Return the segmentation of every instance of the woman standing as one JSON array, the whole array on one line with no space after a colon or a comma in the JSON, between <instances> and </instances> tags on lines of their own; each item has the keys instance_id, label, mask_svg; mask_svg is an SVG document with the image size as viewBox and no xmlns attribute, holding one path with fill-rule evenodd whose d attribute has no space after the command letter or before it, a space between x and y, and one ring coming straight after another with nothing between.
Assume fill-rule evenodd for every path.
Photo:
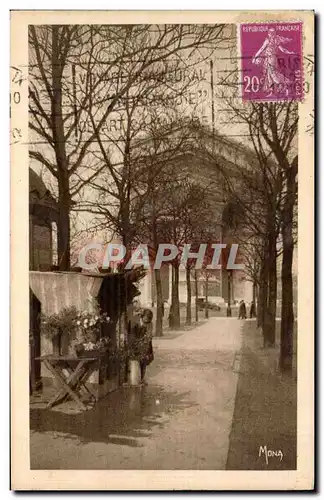
<instances>
[{"instance_id":1,"label":"woman standing","mask_svg":"<svg viewBox=\"0 0 324 500\"><path fill-rule=\"evenodd\" d=\"M141 373L141 382L144 383L144 379L146 371L146 367L154 360L153 346L152 342L153 332L153 314L151 310L147 308L141 310L140 317L140 325L141 335L143 339L145 347L144 351L143 356L140 361Z\"/></svg>"},{"instance_id":2,"label":"woman standing","mask_svg":"<svg viewBox=\"0 0 324 500\"><path fill-rule=\"evenodd\" d=\"M153 332L153 326L152 322L153 318L153 314L151 310L147 308L139 308L136 303L134 318L136 318L130 332L129 341L130 348L133 353L140 364L141 378L141 383L144 383L144 379L147 365L149 365L154 359L152 340Z\"/></svg>"}]
</instances>

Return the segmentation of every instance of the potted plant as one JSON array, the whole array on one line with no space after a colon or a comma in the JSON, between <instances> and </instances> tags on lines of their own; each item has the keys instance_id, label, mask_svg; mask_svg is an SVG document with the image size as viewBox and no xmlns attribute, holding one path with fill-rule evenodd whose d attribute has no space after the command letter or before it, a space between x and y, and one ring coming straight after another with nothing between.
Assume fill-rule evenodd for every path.
<instances>
[{"instance_id":1,"label":"potted plant","mask_svg":"<svg viewBox=\"0 0 324 500\"><path fill-rule=\"evenodd\" d=\"M73 305L72 307L64 308L58 313L47 315L45 314L41 314L41 333L52 341L53 354L58 355L62 355L62 338L64 334L69 342L75 338L77 333L77 326L75 320L78 314L77 310Z\"/></svg>"}]
</instances>

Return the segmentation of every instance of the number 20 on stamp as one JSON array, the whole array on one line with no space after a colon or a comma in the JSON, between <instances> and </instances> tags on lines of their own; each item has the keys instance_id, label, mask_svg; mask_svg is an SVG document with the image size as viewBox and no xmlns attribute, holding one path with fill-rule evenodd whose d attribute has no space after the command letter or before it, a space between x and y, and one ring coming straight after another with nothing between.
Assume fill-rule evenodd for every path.
<instances>
[{"instance_id":1,"label":"number 20 on stamp","mask_svg":"<svg viewBox=\"0 0 324 500\"><path fill-rule=\"evenodd\" d=\"M303 100L302 37L302 22L279 22L277 23L251 23L239 25L240 35L241 76L242 96L243 101L268 101Z\"/></svg>"}]
</instances>

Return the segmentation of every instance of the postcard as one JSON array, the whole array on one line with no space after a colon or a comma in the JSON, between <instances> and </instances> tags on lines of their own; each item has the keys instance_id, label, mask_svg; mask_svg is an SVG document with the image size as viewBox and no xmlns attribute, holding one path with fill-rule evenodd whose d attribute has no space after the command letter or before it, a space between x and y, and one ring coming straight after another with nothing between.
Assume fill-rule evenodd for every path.
<instances>
[{"instance_id":1,"label":"postcard","mask_svg":"<svg viewBox=\"0 0 324 500\"><path fill-rule=\"evenodd\" d=\"M10 114L11 194L11 489L15 490L106 490L117 491L200 490L313 490L314 482L314 11L11 11Z\"/></svg>"}]
</instances>

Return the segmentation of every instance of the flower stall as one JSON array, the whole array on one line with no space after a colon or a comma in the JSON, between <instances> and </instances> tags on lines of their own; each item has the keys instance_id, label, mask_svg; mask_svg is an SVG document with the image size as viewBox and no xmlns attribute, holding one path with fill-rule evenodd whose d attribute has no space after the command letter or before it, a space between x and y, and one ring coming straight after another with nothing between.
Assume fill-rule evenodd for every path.
<instances>
[{"instance_id":1,"label":"flower stall","mask_svg":"<svg viewBox=\"0 0 324 500\"><path fill-rule=\"evenodd\" d=\"M43 385L53 384L59 387L67 383L69 379L74 380L75 387L66 388L66 396L77 387L76 376L73 371L79 363L83 364L84 370L92 368L87 382L88 388L83 383L83 388L92 392L98 398L115 389L126 380L127 333L131 328L131 305L134 297L138 292L134 284L134 272L126 273L88 274L80 272L46 272L30 271L30 288L41 304L40 323L41 349L36 361L42 364L41 375ZM95 359L99 361L93 370ZM59 365L65 366L59 371Z\"/></svg>"},{"instance_id":2,"label":"flower stall","mask_svg":"<svg viewBox=\"0 0 324 500\"><path fill-rule=\"evenodd\" d=\"M43 335L52 340L57 337L65 336L68 340L69 352L63 355L60 349L51 354L43 355L38 358L53 377L58 389L55 395L49 401L46 407L51 407L69 395L82 410L87 409L82 399L82 389L96 401L106 393L108 380L106 368L117 360L122 361L123 351L115 345L109 337L103 336L105 326L110 324L110 319L106 312L100 313L98 308L92 313L78 311L74 305L51 315L41 314L41 330ZM59 346L59 342L53 342L53 346Z\"/></svg>"},{"instance_id":3,"label":"flower stall","mask_svg":"<svg viewBox=\"0 0 324 500\"><path fill-rule=\"evenodd\" d=\"M86 331L89 338L96 336L95 342L99 341L100 337L99 331L104 330L103 322L107 322L108 315L101 316L99 312L98 295L103 282L107 277L103 275L88 274L79 272L48 272L30 271L30 288L41 304L41 318L40 331L41 341L40 358L51 355L62 356L78 356L74 345L86 343ZM105 374L105 370L101 369L101 374L97 369L90 377L89 381L101 395L119 386L118 374L114 373L107 382ZM52 385L55 378L42 362L41 375L42 385Z\"/></svg>"}]
</instances>

